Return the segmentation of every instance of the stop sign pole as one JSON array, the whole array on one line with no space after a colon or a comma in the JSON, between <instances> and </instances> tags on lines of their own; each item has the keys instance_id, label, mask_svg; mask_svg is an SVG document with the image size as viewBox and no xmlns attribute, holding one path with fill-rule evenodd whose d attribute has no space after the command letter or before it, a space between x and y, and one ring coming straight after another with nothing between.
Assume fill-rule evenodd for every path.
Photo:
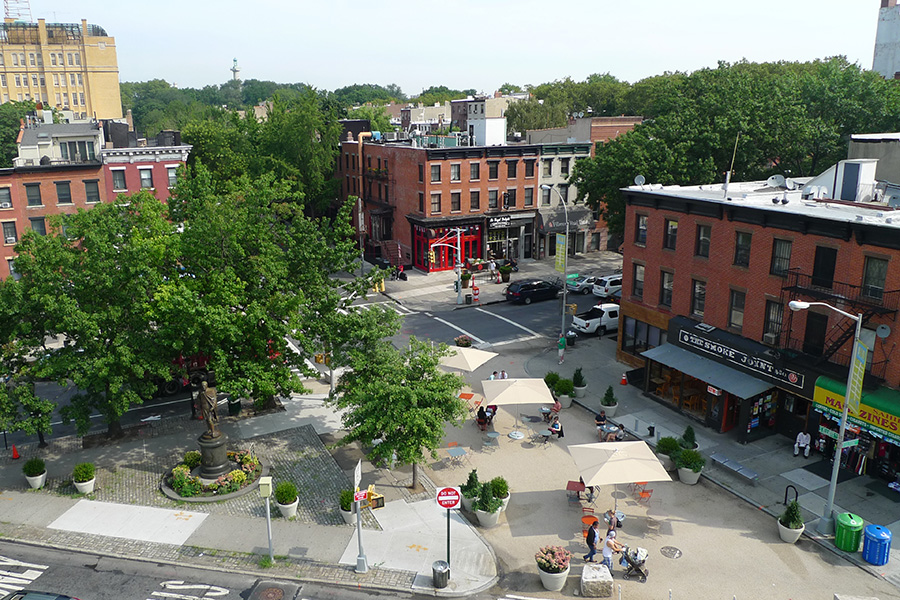
<instances>
[{"instance_id":1,"label":"stop sign pole","mask_svg":"<svg viewBox=\"0 0 900 600\"><path fill-rule=\"evenodd\" d=\"M445 487L437 490L436 495L436 500L439 506L447 509L447 559L448 567L450 564L450 513L451 509L458 509L461 502L461 496L459 487Z\"/></svg>"}]
</instances>

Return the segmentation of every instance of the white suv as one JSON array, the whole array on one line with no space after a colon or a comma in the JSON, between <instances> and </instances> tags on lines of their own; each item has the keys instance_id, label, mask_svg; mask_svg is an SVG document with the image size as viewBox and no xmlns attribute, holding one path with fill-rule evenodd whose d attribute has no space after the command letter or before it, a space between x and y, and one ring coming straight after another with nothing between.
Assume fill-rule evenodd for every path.
<instances>
[{"instance_id":1,"label":"white suv","mask_svg":"<svg viewBox=\"0 0 900 600\"><path fill-rule=\"evenodd\" d=\"M615 275L610 275L599 278L592 288L593 294L601 298L610 298L612 294L622 289L622 274L617 274Z\"/></svg>"}]
</instances>

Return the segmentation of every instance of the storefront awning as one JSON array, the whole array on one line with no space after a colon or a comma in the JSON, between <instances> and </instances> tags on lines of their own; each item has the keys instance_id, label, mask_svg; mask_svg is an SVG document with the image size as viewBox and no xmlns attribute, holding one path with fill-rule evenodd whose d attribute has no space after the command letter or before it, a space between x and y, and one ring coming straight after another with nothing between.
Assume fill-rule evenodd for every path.
<instances>
[{"instance_id":1,"label":"storefront awning","mask_svg":"<svg viewBox=\"0 0 900 600\"><path fill-rule=\"evenodd\" d=\"M538 230L540 234L563 233L566 231L566 213L564 209L560 208L542 209L538 212ZM574 206L568 207L568 219L570 231L582 231L594 229L595 223L592 210L584 206Z\"/></svg>"},{"instance_id":2,"label":"storefront awning","mask_svg":"<svg viewBox=\"0 0 900 600\"><path fill-rule=\"evenodd\" d=\"M863 390L860 401L859 415L848 414L848 421L865 429L900 443L900 391L884 387L880 387L872 391ZM837 381L821 375L817 380L813 399L816 409L822 412L826 412L839 418L842 414L846 387L846 383Z\"/></svg>"},{"instance_id":3,"label":"storefront awning","mask_svg":"<svg viewBox=\"0 0 900 600\"><path fill-rule=\"evenodd\" d=\"M774 385L761 380L726 366L670 344L664 344L655 348L642 352L642 356L680 371L741 398L750 398L771 389Z\"/></svg>"}]
</instances>

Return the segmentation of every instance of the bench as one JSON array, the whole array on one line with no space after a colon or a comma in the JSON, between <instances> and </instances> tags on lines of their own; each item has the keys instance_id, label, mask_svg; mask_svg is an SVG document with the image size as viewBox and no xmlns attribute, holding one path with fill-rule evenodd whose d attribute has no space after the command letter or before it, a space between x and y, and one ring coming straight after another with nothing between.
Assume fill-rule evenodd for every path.
<instances>
[{"instance_id":1,"label":"bench","mask_svg":"<svg viewBox=\"0 0 900 600\"><path fill-rule=\"evenodd\" d=\"M725 456L725 455L718 453L713 453L710 458L713 462L720 465L733 472L743 477L755 485L756 485L759 476L756 472L744 466L740 463Z\"/></svg>"}]
</instances>

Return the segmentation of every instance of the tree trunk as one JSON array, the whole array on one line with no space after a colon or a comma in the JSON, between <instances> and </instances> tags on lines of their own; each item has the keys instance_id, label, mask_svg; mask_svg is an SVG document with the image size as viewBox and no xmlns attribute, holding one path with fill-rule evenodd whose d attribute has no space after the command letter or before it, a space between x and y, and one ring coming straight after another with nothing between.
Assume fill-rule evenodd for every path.
<instances>
[{"instance_id":1,"label":"tree trunk","mask_svg":"<svg viewBox=\"0 0 900 600\"><path fill-rule=\"evenodd\" d=\"M108 436L113 439L120 438L124 436L124 432L121 423L118 419L114 421L109 423L108 426Z\"/></svg>"},{"instance_id":2,"label":"tree trunk","mask_svg":"<svg viewBox=\"0 0 900 600\"><path fill-rule=\"evenodd\" d=\"M412 480L411 489L415 490L418 489L418 464L413 462L412 469Z\"/></svg>"},{"instance_id":3,"label":"tree trunk","mask_svg":"<svg viewBox=\"0 0 900 600\"><path fill-rule=\"evenodd\" d=\"M44 448L48 447L49 444L46 442L45 438L44 433L42 430L38 430L39 446L40 448Z\"/></svg>"}]
</instances>

